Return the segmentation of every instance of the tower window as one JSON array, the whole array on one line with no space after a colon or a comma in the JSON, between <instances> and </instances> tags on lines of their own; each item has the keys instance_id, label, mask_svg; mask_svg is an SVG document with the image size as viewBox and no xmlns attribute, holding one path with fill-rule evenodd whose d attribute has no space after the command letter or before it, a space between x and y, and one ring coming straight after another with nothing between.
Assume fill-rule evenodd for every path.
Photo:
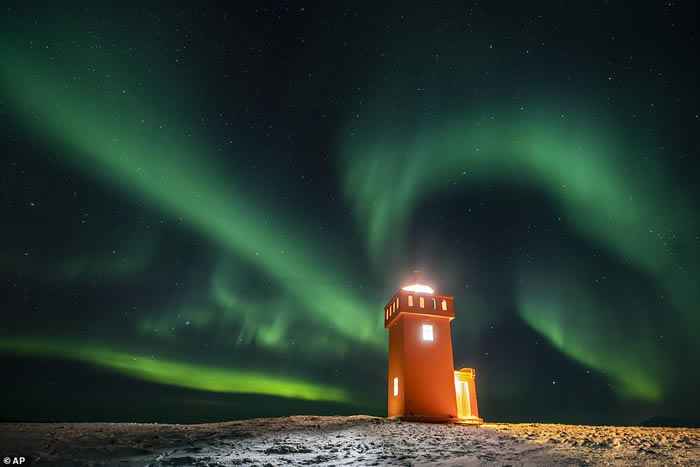
<instances>
[{"instance_id":1,"label":"tower window","mask_svg":"<svg viewBox=\"0 0 700 467\"><path fill-rule=\"evenodd\" d=\"M447 311L447 303L445 299L443 299L442 302L441 307L442 305L442 310Z\"/></svg>"},{"instance_id":2,"label":"tower window","mask_svg":"<svg viewBox=\"0 0 700 467\"><path fill-rule=\"evenodd\" d=\"M420 296L422 297L419 297L419 300L420 308L424 308L425 306L425 302L424 297Z\"/></svg>"},{"instance_id":3,"label":"tower window","mask_svg":"<svg viewBox=\"0 0 700 467\"><path fill-rule=\"evenodd\" d=\"M396 307L398 310L400 303L399 298L397 297L395 304L396 302Z\"/></svg>"},{"instance_id":4,"label":"tower window","mask_svg":"<svg viewBox=\"0 0 700 467\"><path fill-rule=\"evenodd\" d=\"M398 396L399 386L399 382L398 377L395 377L393 380L393 394L394 396Z\"/></svg>"},{"instance_id":5,"label":"tower window","mask_svg":"<svg viewBox=\"0 0 700 467\"><path fill-rule=\"evenodd\" d=\"M432 309L436 309L436 302L435 298L431 298L431 301Z\"/></svg>"},{"instance_id":6,"label":"tower window","mask_svg":"<svg viewBox=\"0 0 700 467\"><path fill-rule=\"evenodd\" d=\"M426 341L434 341L433 328L433 326L428 324L424 324L422 328L423 340Z\"/></svg>"},{"instance_id":7,"label":"tower window","mask_svg":"<svg viewBox=\"0 0 700 467\"><path fill-rule=\"evenodd\" d=\"M413 306L413 297L414 296L410 295L408 297L408 306Z\"/></svg>"},{"instance_id":8,"label":"tower window","mask_svg":"<svg viewBox=\"0 0 700 467\"><path fill-rule=\"evenodd\" d=\"M388 310L389 309L385 310L385 320L387 320L389 316Z\"/></svg>"}]
</instances>

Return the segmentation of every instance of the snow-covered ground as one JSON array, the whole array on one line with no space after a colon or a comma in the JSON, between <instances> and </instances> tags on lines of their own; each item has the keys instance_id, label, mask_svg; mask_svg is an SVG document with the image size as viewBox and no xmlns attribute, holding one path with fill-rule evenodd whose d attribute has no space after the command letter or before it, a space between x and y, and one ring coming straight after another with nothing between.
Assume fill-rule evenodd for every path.
<instances>
[{"instance_id":1,"label":"snow-covered ground","mask_svg":"<svg viewBox=\"0 0 700 467\"><path fill-rule=\"evenodd\" d=\"M479 428L465 425L423 424L365 416L296 416L283 418L247 420L213 424L187 425L108 423L72 423L52 424L0 423L0 456L23 456L32 460L32 464L155 465L273 465L447 465L617 465L700 465L700 429L557 425L553 424L486 424Z\"/></svg>"}]
</instances>

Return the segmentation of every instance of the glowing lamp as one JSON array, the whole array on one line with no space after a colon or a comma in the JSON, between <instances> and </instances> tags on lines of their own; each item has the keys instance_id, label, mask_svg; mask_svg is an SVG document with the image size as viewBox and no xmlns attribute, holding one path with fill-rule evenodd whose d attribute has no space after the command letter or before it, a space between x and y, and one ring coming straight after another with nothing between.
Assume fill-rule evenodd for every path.
<instances>
[{"instance_id":1,"label":"glowing lamp","mask_svg":"<svg viewBox=\"0 0 700 467\"><path fill-rule=\"evenodd\" d=\"M414 284L405 287L404 286L402 290L406 291L410 291L419 293L432 294L434 293L434 290L430 287L426 285L418 284Z\"/></svg>"}]
</instances>

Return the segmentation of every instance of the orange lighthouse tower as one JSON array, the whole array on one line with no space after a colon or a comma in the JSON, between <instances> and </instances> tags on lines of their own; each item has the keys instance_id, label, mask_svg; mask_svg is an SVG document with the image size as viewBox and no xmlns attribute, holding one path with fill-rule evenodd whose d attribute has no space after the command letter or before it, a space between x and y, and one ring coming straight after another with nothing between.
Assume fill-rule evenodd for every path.
<instances>
[{"instance_id":1,"label":"orange lighthouse tower","mask_svg":"<svg viewBox=\"0 0 700 467\"><path fill-rule=\"evenodd\" d=\"M436 294L431 287L418 283L418 271L414 271L415 282L404 287L394 295L385 308L385 328L389 329L388 417L399 417L406 420L433 422L451 421L480 424L483 420L479 419L475 385L475 371L471 368L454 369L450 324L455 316L452 296Z\"/></svg>"}]
</instances>

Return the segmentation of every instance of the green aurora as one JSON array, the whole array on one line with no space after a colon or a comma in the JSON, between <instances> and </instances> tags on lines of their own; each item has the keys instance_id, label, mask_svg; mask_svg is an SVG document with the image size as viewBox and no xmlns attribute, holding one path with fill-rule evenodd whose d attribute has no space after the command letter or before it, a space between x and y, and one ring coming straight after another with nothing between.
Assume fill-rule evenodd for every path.
<instances>
[{"instance_id":1,"label":"green aurora","mask_svg":"<svg viewBox=\"0 0 700 467\"><path fill-rule=\"evenodd\" d=\"M624 148L603 131L550 112L518 111L513 115L499 115L497 120L484 122L478 115L448 119L451 123L433 124L437 129L425 129L413 137L401 133L375 139L362 137L380 124L372 122L367 129L352 127L345 148L347 194L358 211L362 213L361 224L367 228L367 240L372 258L389 248L402 248L397 244L396 227L407 225L414 207L441 190L456 184L481 187L494 183L510 185L529 184L556 203L572 228L648 276L672 299L675 311L698 324L695 306L700 300L700 287L691 279L699 275L697 254L686 246L696 240L696 215L683 193L660 173L654 183L661 187L650 197L649 182L645 177L635 175L615 161L632 159L635 151L643 151L642 145ZM602 327L590 310L608 307L592 298L587 284L574 281L558 290L549 290L547 280L525 281L520 284L518 309L523 319L567 355L600 370L605 370L621 380L620 395L654 400L661 397L660 380L664 379L666 358L662 358L640 338L624 340L625 351L612 352L600 345L599 338L609 343L615 340L619 327ZM567 270L552 271L548 280L560 282ZM683 221L670 222L666 213L673 213ZM692 334L694 325L678 331ZM360 190L353 190L361 180L365 181ZM381 115L381 104L372 115ZM531 274L524 269L519 274L526 277ZM555 303L552 294L562 295ZM387 115L383 121L396 121ZM390 178L396 183L385 183Z\"/></svg>"},{"instance_id":2,"label":"green aurora","mask_svg":"<svg viewBox=\"0 0 700 467\"><path fill-rule=\"evenodd\" d=\"M393 28L371 27L361 35L374 50L368 54L360 40L353 50L350 28L337 44L317 31L273 63L259 64L255 49L265 38L240 48L243 58L204 52L212 44L188 30L200 21L174 12L156 20L132 5L112 19L90 11L56 20L57 8L48 4L42 12L20 11L0 36L0 83L4 119L13 135L32 149L13 156L38 172L68 174L47 182L61 202L37 230L21 215L26 235L13 228L6 232L0 265L12 282L43 293L17 292L16 311L0 335L0 353L13 357L69 360L107 369L128 378L195 390L338 402L352 408L384 406L386 339L381 310L385 301L414 267L425 268L439 291L457 296L458 318L453 325L456 356L492 379L481 381L486 408L511 403L513 381L531 370L503 361L516 353L554 362L551 374L593 371L599 394L613 407L618 401L671 407L697 370L689 355L699 355L700 256L696 188L684 178L685 156L698 148L674 146L674 128L663 121L675 112L666 91L651 92L654 75L638 86L612 88L607 73L594 67L598 59L577 51L582 71L529 68L534 83L521 84L515 78L526 66L518 48L489 33L488 23L478 35L446 27L442 37L424 25L448 23L441 15L414 10L386 20ZM487 217L474 200L487 204L510 199L511 211ZM68 205L79 195L73 185L90 188L96 204ZM290 134L306 125L312 143L295 145ZM90 211L91 230L64 227ZM547 393L530 380L518 400ZM325 58L306 57L309 46L326 51ZM541 236L534 238L521 224L537 224ZM49 297L63 294L69 298L55 304ZM214 24L212 31L236 30ZM471 220L477 210L483 223Z\"/></svg>"},{"instance_id":3,"label":"green aurora","mask_svg":"<svg viewBox=\"0 0 700 467\"><path fill-rule=\"evenodd\" d=\"M73 342L49 341L37 339L22 340L9 338L0 342L0 349L4 352L19 355L43 357L49 356L79 361L111 369L134 378L176 386L216 392L254 393L301 399L348 402L348 395L344 390L270 374L258 374L244 371L216 368L152 358L142 355L129 354L96 346L78 346Z\"/></svg>"}]
</instances>

